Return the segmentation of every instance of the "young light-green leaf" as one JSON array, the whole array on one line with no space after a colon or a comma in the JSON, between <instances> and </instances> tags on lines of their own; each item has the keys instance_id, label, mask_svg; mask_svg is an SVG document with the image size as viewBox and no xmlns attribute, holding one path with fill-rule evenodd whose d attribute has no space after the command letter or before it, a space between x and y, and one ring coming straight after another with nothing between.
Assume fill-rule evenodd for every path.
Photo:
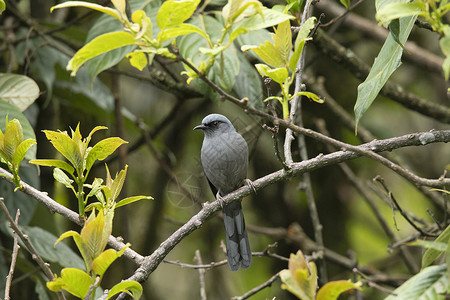
<instances>
[{"instance_id":1,"label":"young light-green leaf","mask_svg":"<svg viewBox=\"0 0 450 300\"><path fill-rule=\"evenodd\" d=\"M340 294L342 294L342 293L353 289L357 289L361 290L361 284L350 282L352 281L341 280L337 280L339 281L331 281L327 283L322 287L319 290L316 297L316 300L337 300Z\"/></svg>"},{"instance_id":2,"label":"young light-green leaf","mask_svg":"<svg viewBox=\"0 0 450 300\"><path fill-rule=\"evenodd\" d=\"M199 0L183 0L179 1L169 0L164 2L158 12L157 17L157 21L158 27L162 30L167 29L165 28L175 27L181 24L192 16L199 3Z\"/></svg>"},{"instance_id":3,"label":"young light-green leaf","mask_svg":"<svg viewBox=\"0 0 450 300\"><path fill-rule=\"evenodd\" d=\"M355 132L357 132L357 126L362 116L367 110L373 102L381 89L395 70L400 66L402 53L403 51L402 46L397 43L391 34L389 34L365 81L358 86L358 97L354 108L356 124ZM416 16L399 19L400 21L399 40L402 45L405 44L414 25Z\"/></svg>"},{"instance_id":4,"label":"young light-green leaf","mask_svg":"<svg viewBox=\"0 0 450 300\"><path fill-rule=\"evenodd\" d=\"M390 3L383 6L376 14L376 19L383 23L388 23L393 20L398 19L405 17L415 16L424 14L421 11L425 4L412 2L406 3L402 3L398 2L396 3Z\"/></svg>"},{"instance_id":5,"label":"young light-green leaf","mask_svg":"<svg viewBox=\"0 0 450 300\"><path fill-rule=\"evenodd\" d=\"M146 54L142 52L138 51L134 51L134 52L129 53L125 56L128 58L131 65L140 71L142 71L148 64L148 62Z\"/></svg>"},{"instance_id":6,"label":"young light-green leaf","mask_svg":"<svg viewBox=\"0 0 450 300\"><path fill-rule=\"evenodd\" d=\"M40 159L36 160L32 160L28 162L30 163L42 166L55 167L59 168L69 173L69 174L73 174L75 170L73 167L66 162L61 160L51 159Z\"/></svg>"},{"instance_id":7,"label":"young light-green leaf","mask_svg":"<svg viewBox=\"0 0 450 300\"><path fill-rule=\"evenodd\" d=\"M81 171L83 163L83 159L77 144L71 139L67 133L59 132L54 131L44 130L46 136L57 150L74 166L74 168Z\"/></svg>"},{"instance_id":8,"label":"young light-green leaf","mask_svg":"<svg viewBox=\"0 0 450 300\"><path fill-rule=\"evenodd\" d=\"M243 51L253 50L260 58L263 62L275 68L284 66L283 65L283 60L281 55L277 48L276 48L274 44L269 41L265 41L265 43L258 46L242 46L241 49Z\"/></svg>"},{"instance_id":9,"label":"young light-green leaf","mask_svg":"<svg viewBox=\"0 0 450 300\"><path fill-rule=\"evenodd\" d=\"M112 16L120 21L121 20L120 13L115 9L114 9L96 4L83 1L67 1L65 2L52 7L50 11L53 12L54 9L57 9L71 7L84 7L96 10L109 15Z\"/></svg>"},{"instance_id":10,"label":"young light-green leaf","mask_svg":"<svg viewBox=\"0 0 450 300\"><path fill-rule=\"evenodd\" d=\"M115 249L110 249L106 250L100 254L97 258L95 258L92 264L92 268L94 272L98 275L102 277L111 264L118 258L122 255L125 250L131 245L129 244L128 244L119 251L113 250Z\"/></svg>"},{"instance_id":11,"label":"young light-green leaf","mask_svg":"<svg viewBox=\"0 0 450 300\"><path fill-rule=\"evenodd\" d=\"M74 190L72 185L73 181L68 177L66 173L64 173L61 169L57 168L54 168L53 173L53 177L59 182L63 184L66 188Z\"/></svg>"},{"instance_id":12,"label":"young light-green leaf","mask_svg":"<svg viewBox=\"0 0 450 300\"><path fill-rule=\"evenodd\" d=\"M155 198L148 196L131 196L133 197L128 197L119 201L115 206L115 208L116 208L133 203L140 200L145 199L149 200L153 200Z\"/></svg>"},{"instance_id":13,"label":"young light-green leaf","mask_svg":"<svg viewBox=\"0 0 450 300\"><path fill-rule=\"evenodd\" d=\"M91 149L87 157L86 162L86 169L89 171L96 160L103 160L114 152L118 147L127 142L117 137L112 137L100 141Z\"/></svg>"},{"instance_id":14,"label":"young light-green leaf","mask_svg":"<svg viewBox=\"0 0 450 300\"><path fill-rule=\"evenodd\" d=\"M74 56L69 62L66 69L72 71L71 75L75 76L79 68L86 62L90 59L107 52L124 46L133 45L135 42L134 36L127 32L120 31L116 32L112 32L101 35L97 37L81 48Z\"/></svg>"},{"instance_id":15,"label":"young light-green leaf","mask_svg":"<svg viewBox=\"0 0 450 300\"><path fill-rule=\"evenodd\" d=\"M290 54L292 49L292 37L291 28L289 20L287 20L277 25L276 31L275 29L274 41L274 45L280 54L284 66L287 66L289 61Z\"/></svg>"},{"instance_id":16,"label":"young light-green leaf","mask_svg":"<svg viewBox=\"0 0 450 300\"><path fill-rule=\"evenodd\" d=\"M89 291L91 284L91 277L85 272L81 270L73 268L64 268L61 272L61 277L53 279L53 281L47 282L47 286L50 290L55 291L59 291L63 289L67 291L73 295L79 298L84 299Z\"/></svg>"},{"instance_id":17,"label":"young light-green leaf","mask_svg":"<svg viewBox=\"0 0 450 300\"><path fill-rule=\"evenodd\" d=\"M36 144L36 141L33 139L28 139L20 143L15 152L13 158L13 165L16 166L18 172L18 168L21 162L25 157L28 151L32 146Z\"/></svg>"},{"instance_id":18,"label":"young light-green leaf","mask_svg":"<svg viewBox=\"0 0 450 300\"><path fill-rule=\"evenodd\" d=\"M273 69L263 64L256 64L255 66L257 69L261 76L265 76L270 78L276 82L280 84L283 84L286 80L289 74L287 68L283 67L281 68L277 68Z\"/></svg>"},{"instance_id":19,"label":"young light-green leaf","mask_svg":"<svg viewBox=\"0 0 450 300\"><path fill-rule=\"evenodd\" d=\"M134 281L122 281L111 288L107 296L107 299L109 299L115 295L122 292L125 292L131 296L135 300L141 299L140 298L142 294L142 287L138 282Z\"/></svg>"}]
</instances>

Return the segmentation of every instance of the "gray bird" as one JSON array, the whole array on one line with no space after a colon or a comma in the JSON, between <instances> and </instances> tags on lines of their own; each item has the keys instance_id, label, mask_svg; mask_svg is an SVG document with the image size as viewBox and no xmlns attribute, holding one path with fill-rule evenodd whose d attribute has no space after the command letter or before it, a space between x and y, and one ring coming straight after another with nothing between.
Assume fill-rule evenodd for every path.
<instances>
[{"instance_id":1,"label":"gray bird","mask_svg":"<svg viewBox=\"0 0 450 300\"><path fill-rule=\"evenodd\" d=\"M246 142L242 136L237 132L232 124L225 116L218 114L210 114L203 119L201 124L193 129L201 129L204 133L204 138L201 151L201 160L205 175L212 190L218 201L221 201L222 197L242 186L247 174L248 160L248 147ZM240 200L236 201L223 207L223 214L226 237L227 258L229 267L233 272L241 268L246 269L250 267L252 261L252 257Z\"/></svg>"}]
</instances>

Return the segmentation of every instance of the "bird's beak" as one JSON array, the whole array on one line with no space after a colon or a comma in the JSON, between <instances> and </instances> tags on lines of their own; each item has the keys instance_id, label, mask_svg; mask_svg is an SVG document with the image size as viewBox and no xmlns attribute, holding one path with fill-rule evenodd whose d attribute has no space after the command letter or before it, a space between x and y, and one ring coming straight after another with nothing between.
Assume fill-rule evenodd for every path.
<instances>
[{"instance_id":1,"label":"bird's beak","mask_svg":"<svg viewBox=\"0 0 450 300\"><path fill-rule=\"evenodd\" d=\"M199 125L193 128L193 130L198 130L198 129L202 130L206 128L206 125L205 127L202 123L201 125Z\"/></svg>"}]
</instances>

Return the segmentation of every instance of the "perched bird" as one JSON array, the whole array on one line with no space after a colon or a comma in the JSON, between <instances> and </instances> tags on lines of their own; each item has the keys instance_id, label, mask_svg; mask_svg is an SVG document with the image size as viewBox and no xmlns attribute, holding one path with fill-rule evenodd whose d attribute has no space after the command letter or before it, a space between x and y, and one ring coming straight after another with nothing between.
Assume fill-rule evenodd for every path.
<instances>
[{"instance_id":1,"label":"perched bird","mask_svg":"<svg viewBox=\"0 0 450 300\"><path fill-rule=\"evenodd\" d=\"M204 134L204 138L201 150L201 161L204 172L211 188L218 201L222 201L222 197L242 186L243 183L246 179L248 163L248 147L246 142L242 136L237 132L232 124L225 116L218 114L210 114L203 119L201 124L193 129L201 129ZM240 200L233 203L223 206L223 214L226 238L227 257L229 268L234 272L240 268L246 269L250 267L252 261L252 257Z\"/></svg>"}]
</instances>

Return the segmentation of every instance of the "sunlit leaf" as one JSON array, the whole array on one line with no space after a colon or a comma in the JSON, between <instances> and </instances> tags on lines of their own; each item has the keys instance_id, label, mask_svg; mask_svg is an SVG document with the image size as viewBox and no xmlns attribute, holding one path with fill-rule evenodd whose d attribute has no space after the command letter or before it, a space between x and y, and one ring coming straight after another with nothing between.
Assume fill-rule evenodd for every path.
<instances>
[{"instance_id":1,"label":"sunlit leaf","mask_svg":"<svg viewBox=\"0 0 450 300\"><path fill-rule=\"evenodd\" d=\"M107 299L109 299L115 295L122 292L125 292L131 296L132 296L132 298L136 300L140 299L140 298L142 294L142 287L138 282L134 281L122 281L111 288L107 296Z\"/></svg>"},{"instance_id":2,"label":"sunlit leaf","mask_svg":"<svg viewBox=\"0 0 450 300\"><path fill-rule=\"evenodd\" d=\"M255 66L260 74L261 76L265 76L270 78L276 82L280 84L284 83L288 77L288 72L287 68L284 67L280 68L275 68L273 69L263 64L256 64Z\"/></svg>"},{"instance_id":3,"label":"sunlit leaf","mask_svg":"<svg viewBox=\"0 0 450 300\"><path fill-rule=\"evenodd\" d=\"M142 52L136 51L134 52L129 53L125 56L128 58L131 65L140 71L142 71L148 64L148 62L146 54Z\"/></svg>"},{"instance_id":4,"label":"sunlit leaf","mask_svg":"<svg viewBox=\"0 0 450 300\"><path fill-rule=\"evenodd\" d=\"M45 133L47 138L60 153L78 170L82 170L83 158L81 154L77 144L71 139L67 133L53 131L47 130L42 131Z\"/></svg>"},{"instance_id":5,"label":"sunlit leaf","mask_svg":"<svg viewBox=\"0 0 450 300\"><path fill-rule=\"evenodd\" d=\"M337 300L340 294L347 291L354 289L358 289L361 290L361 283L354 283L350 281L342 280L338 280L340 281L332 281L327 283L322 287L319 290L316 297L316 300Z\"/></svg>"},{"instance_id":6,"label":"sunlit leaf","mask_svg":"<svg viewBox=\"0 0 450 300\"><path fill-rule=\"evenodd\" d=\"M115 206L116 208L136 202L143 199L152 200L153 200L153 197L145 196L131 196L133 197L128 197L117 202L117 203Z\"/></svg>"},{"instance_id":7,"label":"sunlit leaf","mask_svg":"<svg viewBox=\"0 0 450 300\"><path fill-rule=\"evenodd\" d=\"M69 1L62 3L52 7L51 12L55 9L65 8L70 7L84 7L96 10L106 14L110 15L119 20L121 20L120 13L115 9L114 9L96 4L83 1Z\"/></svg>"},{"instance_id":8,"label":"sunlit leaf","mask_svg":"<svg viewBox=\"0 0 450 300\"><path fill-rule=\"evenodd\" d=\"M114 152L118 147L127 142L117 137L112 137L100 141L91 149L86 159L86 169L89 171L96 160L103 160Z\"/></svg>"},{"instance_id":9,"label":"sunlit leaf","mask_svg":"<svg viewBox=\"0 0 450 300\"><path fill-rule=\"evenodd\" d=\"M73 295L82 299L86 296L89 291L90 287L92 283L91 278L87 273L81 270L73 268L64 268L61 272L61 277L56 277L53 281L47 282L47 286L50 290L55 291L59 291L63 289L67 291Z\"/></svg>"},{"instance_id":10,"label":"sunlit leaf","mask_svg":"<svg viewBox=\"0 0 450 300\"><path fill-rule=\"evenodd\" d=\"M162 30L167 28L174 27L178 26L191 17L198 5L199 1L187 0L176 1L172 0L169 0L164 2L158 12L157 17L157 21L158 27Z\"/></svg>"},{"instance_id":11,"label":"sunlit leaf","mask_svg":"<svg viewBox=\"0 0 450 300\"><path fill-rule=\"evenodd\" d=\"M72 58L69 62L66 69L72 71L71 75L75 76L79 68L86 62L90 59L107 52L124 46L133 45L135 42L134 36L127 32L120 31L118 32L112 32L101 35L97 37L82 47Z\"/></svg>"},{"instance_id":12,"label":"sunlit leaf","mask_svg":"<svg viewBox=\"0 0 450 300\"><path fill-rule=\"evenodd\" d=\"M69 173L69 174L73 174L75 170L74 169L73 167L66 162L64 161L53 159L40 159L36 160L33 160L29 161L30 163L42 166L55 167L59 168Z\"/></svg>"},{"instance_id":13,"label":"sunlit leaf","mask_svg":"<svg viewBox=\"0 0 450 300\"><path fill-rule=\"evenodd\" d=\"M122 255L125 250L131 245L129 244L128 244L119 251L113 250L115 249L110 249L106 250L99 255L99 256L95 258L92 264L92 270L98 275L102 277L111 264L118 258Z\"/></svg>"}]
</instances>

